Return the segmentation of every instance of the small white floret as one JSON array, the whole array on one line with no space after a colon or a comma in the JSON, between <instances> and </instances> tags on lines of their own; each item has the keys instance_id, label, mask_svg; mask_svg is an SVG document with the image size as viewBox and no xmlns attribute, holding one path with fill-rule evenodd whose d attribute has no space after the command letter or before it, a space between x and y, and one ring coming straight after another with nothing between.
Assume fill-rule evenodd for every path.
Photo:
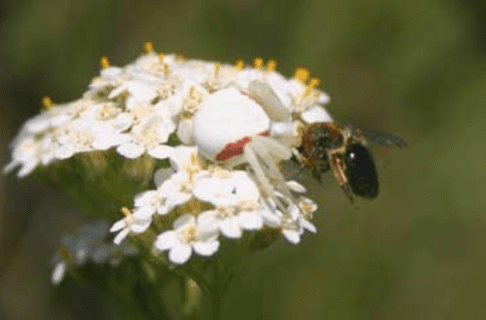
<instances>
[{"instance_id":1,"label":"small white floret","mask_svg":"<svg viewBox=\"0 0 486 320\"><path fill-rule=\"evenodd\" d=\"M170 155L170 160L172 167L175 171L185 171L191 175L203 169L203 161L199 158L198 154L198 150L196 147L182 146L178 146L174 148L174 152Z\"/></svg>"},{"instance_id":2,"label":"small white floret","mask_svg":"<svg viewBox=\"0 0 486 320\"><path fill-rule=\"evenodd\" d=\"M170 156L170 147L166 146L160 147L167 142L169 135L175 130L175 125L169 115L163 113L156 113L140 122L132 128L129 134L130 139L125 143L119 145L117 149L118 153L126 157L131 159L140 157L145 152L156 158L162 159Z\"/></svg>"},{"instance_id":3,"label":"small white floret","mask_svg":"<svg viewBox=\"0 0 486 320\"><path fill-rule=\"evenodd\" d=\"M189 214L185 214L176 219L173 225L174 229L163 233L158 236L155 242L155 248L162 251L169 250L169 260L176 264L183 264L189 260L193 250L197 253L203 256L211 256L218 250L219 245L217 230L210 226L208 228L204 228L195 217Z\"/></svg>"},{"instance_id":4,"label":"small white floret","mask_svg":"<svg viewBox=\"0 0 486 320\"><path fill-rule=\"evenodd\" d=\"M187 172L182 171L173 174L158 187L157 190L151 190L140 193L135 198L135 209L134 216L142 220L150 219L154 213L158 213L160 215L164 215L170 212L174 208L187 202L192 198L192 179Z\"/></svg>"},{"instance_id":5,"label":"small white floret","mask_svg":"<svg viewBox=\"0 0 486 320\"><path fill-rule=\"evenodd\" d=\"M133 233L138 234L143 232L148 229L151 223L151 218L142 219L135 217L131 211L126 208L121 208L126 217L114 223L109 232L120 232L116 236L114 240L115 244L119 245L128 234Z\"/></svg>"}]
</instances>

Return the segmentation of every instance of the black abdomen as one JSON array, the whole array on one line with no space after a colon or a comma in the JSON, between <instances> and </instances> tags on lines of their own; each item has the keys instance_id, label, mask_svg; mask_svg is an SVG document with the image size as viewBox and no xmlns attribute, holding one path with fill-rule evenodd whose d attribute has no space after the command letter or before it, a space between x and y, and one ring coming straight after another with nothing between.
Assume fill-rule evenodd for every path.
<instances>
[{"instance_id":1,"label":"black abdomen","mask_svg":"<svg viewBox=\"0 0 486 320\"><path fill-rule=\"evenodd\" d=\"M352 144L347 147L344 161L346 165L346 174L348 181L353 193L359 196L372 199L376 197L378 193L378 186L379 186L376 168L369 150L365 147L359 144Z\"/></svg>"}]
</instances>

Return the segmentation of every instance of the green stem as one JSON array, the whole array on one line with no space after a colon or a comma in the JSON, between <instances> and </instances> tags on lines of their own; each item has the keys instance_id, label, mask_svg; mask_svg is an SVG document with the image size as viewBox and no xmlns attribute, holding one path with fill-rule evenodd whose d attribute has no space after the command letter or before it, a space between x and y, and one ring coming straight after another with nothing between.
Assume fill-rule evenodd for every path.
<instances>
[{"instance_id":1,"label":"green stem","mask_svg":"<svg viewBox=\"0 0 486 320\"><path fill-rule=\"evenodd\" d=\"M212 283L210 295L212 311L212 318L210 319L218 320L220 319L221 311L221 303L222 295L225 291L225 287L226 278L222 277L224 273L221 269L221 264L218 258L215 261L213 276L213 283Z\"/></svg>"},{"instance_id":2,"label":"green stem","mask_svg":"<svg viewBox=\"0 0 486 320\"><path fill-rule=\"evenodd\" d=\"M221 301L222 295L220 291L220 287L218 283L216 283L213 287L211 291L211 301L212 313L211 311L212 316L211 319L214 320L218 320L220 319L221 311Z\"/></svg>"}]
</instances>

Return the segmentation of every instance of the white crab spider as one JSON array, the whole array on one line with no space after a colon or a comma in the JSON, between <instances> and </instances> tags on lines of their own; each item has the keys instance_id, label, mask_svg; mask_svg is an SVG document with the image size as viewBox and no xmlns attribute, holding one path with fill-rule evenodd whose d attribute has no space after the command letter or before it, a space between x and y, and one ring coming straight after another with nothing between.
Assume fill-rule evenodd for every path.
<instances>
[{"instance_id":1,"label":"white crab spider","mask_svg":"<svg viewBox=\"0 0 486 320\"><path fill-rule=\"evenodd\" d=\"M199 151L204 157L231 167L246 163L250 166L266 197L273 197L274 193L273 185L289 199L294 199L278 167L278 163L291 157L292 153L288 147L270 136L271 124L271 119L288 119L291 115L284 106L276 105L272 99L279 99L275 96L271 96L256 92L257 96L251 96L255 92L245 93L233 87L228 87L212 94L202 103L198 112L194 118L194 137ZM269 89L260 87L256 84L255 86L263 90ZM261 105L265 105L265 111Z\"/></svg>"},{"instance_id":2,"label":"white crab spider","mask_svg":"<svg viewBox=\"0 0 486 320\"><path fill-rule=\"evenodd\" d=\"M292 120L293 116L289 109L282 103L280 99L268 83L256 80L252 80L248 86L248 92L243 92L256 101L264 110L271 120L270 129L270 136L277 139L291 149L300 145L304 129L304 123L299 120Z\"/></svg>"}]
</instances>

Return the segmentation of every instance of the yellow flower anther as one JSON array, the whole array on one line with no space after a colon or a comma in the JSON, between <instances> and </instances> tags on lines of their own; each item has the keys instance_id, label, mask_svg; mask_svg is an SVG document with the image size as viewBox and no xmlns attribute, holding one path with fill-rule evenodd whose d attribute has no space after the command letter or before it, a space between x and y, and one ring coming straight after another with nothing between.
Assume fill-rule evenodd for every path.
<instances>
[{"instance_id":1,"label":"yellow flower anther","mask_svg":"<svg viewBox=\"0 0 486 320\"><path fill-rule=\"evenodd\" d=\"M100 60L100 65L102 69L106 69L110 67L110 62L108 57L106 56L102 56Z\"/></svg>"},{"instance_id":2,"label":"yellow flower anther","mask_svg":"<svg viewBox=\"0 0 486 320\"><path fill-rule=\"evenodd\" d=\"M154 47L152 42L148 41L144 43L143 47L143 51L147 54L154 52Z\"/></svg>"},{"instance_id":3,"label":"yellow flower anther","mask_svg":"<svg viewBox=\"0 0 486 320\"><path fill-rule=\"evenodd\" d=\"M42 104L45 109L49 109L53 104L53 103L52 99L48 96L44 96L42 99Z\"/></svg>"},{"instance_id":4,"label":"yellow flower anther","mask_svg":"<svg viewBox=\"0 0 486 320\"><path fill-rule=\"evenodd\" d=\"M253 64L256 69L261 69L264 63L263 59L261 57L257 57L253 60Z\"/></svg>"},{"instance_id":5,"label":"yellow flower anther","mask_svg":"<svg viewBox=\"0 0 486 320\"><path fill-rule=\"evenodd\" d=\"M240 70L241 70L245 67L245 63L243 59L239 59L235 60L235 64L234 62L236 68Z\"/></svg>"},{"instance_id":6,"label":"yellow flower anther","mask_svg":"<svg viewBox=\"0 0 486 320\"><path fill-rule=\"evenodd\" d=\"M221 67L221 63L217 62L215 65L214 72L215 77L217 77L219 74Z\"/></svg>"},{"instance_id":7,"label":"yellow flower anther","mask_svg":"<svg viewBox=\"0 0 486 320\"><path fill-rule=\"evenodd\" d=\"M168 64L166 63L164 63L163 66L163 71L165 76L167 76L169 74L170 70L170 68Z\"/></svg>"},{"instance_id":8,"label":"yellow flower anther","mask_svg":"<svg viewBox=\"0 0 486 320\"><path fill-rule=\"evenodd\" d=\"M186 58L184 54L180 53L179 52L176 56L176 61L180 62L185 60L185 58Z\"/></svg>"},{"instance_id":9,"label":"yellow flower anther","mask_svg":"<svg viewBox=\"0 0 486 320\"><path fill-rule=\"evenodd\" d=\"M312 91L314 89L320 85L320 80L318 79L320 78L314 77L309 81L309 85L308 83L305 95L309 95Z\"/></svg>"},{"instance_id":10,"label":"yellow flower anther","mask_svg":"<svg viewBox=\"0 0 486 320\"><path fill-rule=\"evenodd\" d=\"M317 88L320 84L320 79L316 77L314 77L310 79L309 86L313 88Z\"/></svg>"},{"instance_id":11,"label":"yellow flower anther","mask_svg":"<svg viewBox=\"0 0 486 320\"><path fill-rule=\"evenodd\" d=\"M126 207L122 207L121 210L122 213L127 217L131 216L132 213L131 210Z\"/></svg>"},{"instance_id":12,"label":"yellow flower anther","mask_svg":"<svg viewBox=\"0 0 486 320\"><path fill-rule=\"evenodd\" d=\"M268 71L274 71L276 69L277 65L277 61L274 59L270 59L267 63L266 67Z\"/></svg>"},{"instance_id":13,"label":"yellow flower anther","mask_svg":"<svg viewBox=\"0 0 486 320\"><path fill-rule=\"evenodd\" d=\"M294 77L302 81L302 82L306 82L308 79L310 75L310 71L306 68L302 67L298 67L294 72Z\"/></svg>"},{"instance_id":14,"label":"yellow flower anther","mask_svg":"<svg viewBox=\"0 0 486 320\"><path fill-rule=\"evenodd\" d=\"M161 53L158 53L158 58L160 63L163 63L165 56L163 52L159 52Z\"/></svg>"},{"instance_id":15,"label":"yellow flower anther","mask_svg":"<svg viewBox=\"0 0 486 320\"><path fill-rule=\"evenodd\" d=\"M308 212L310 212L313 208L314 207L310 204L304 204L302 207L303 211Z\"/></svg>"}]
</instances>

